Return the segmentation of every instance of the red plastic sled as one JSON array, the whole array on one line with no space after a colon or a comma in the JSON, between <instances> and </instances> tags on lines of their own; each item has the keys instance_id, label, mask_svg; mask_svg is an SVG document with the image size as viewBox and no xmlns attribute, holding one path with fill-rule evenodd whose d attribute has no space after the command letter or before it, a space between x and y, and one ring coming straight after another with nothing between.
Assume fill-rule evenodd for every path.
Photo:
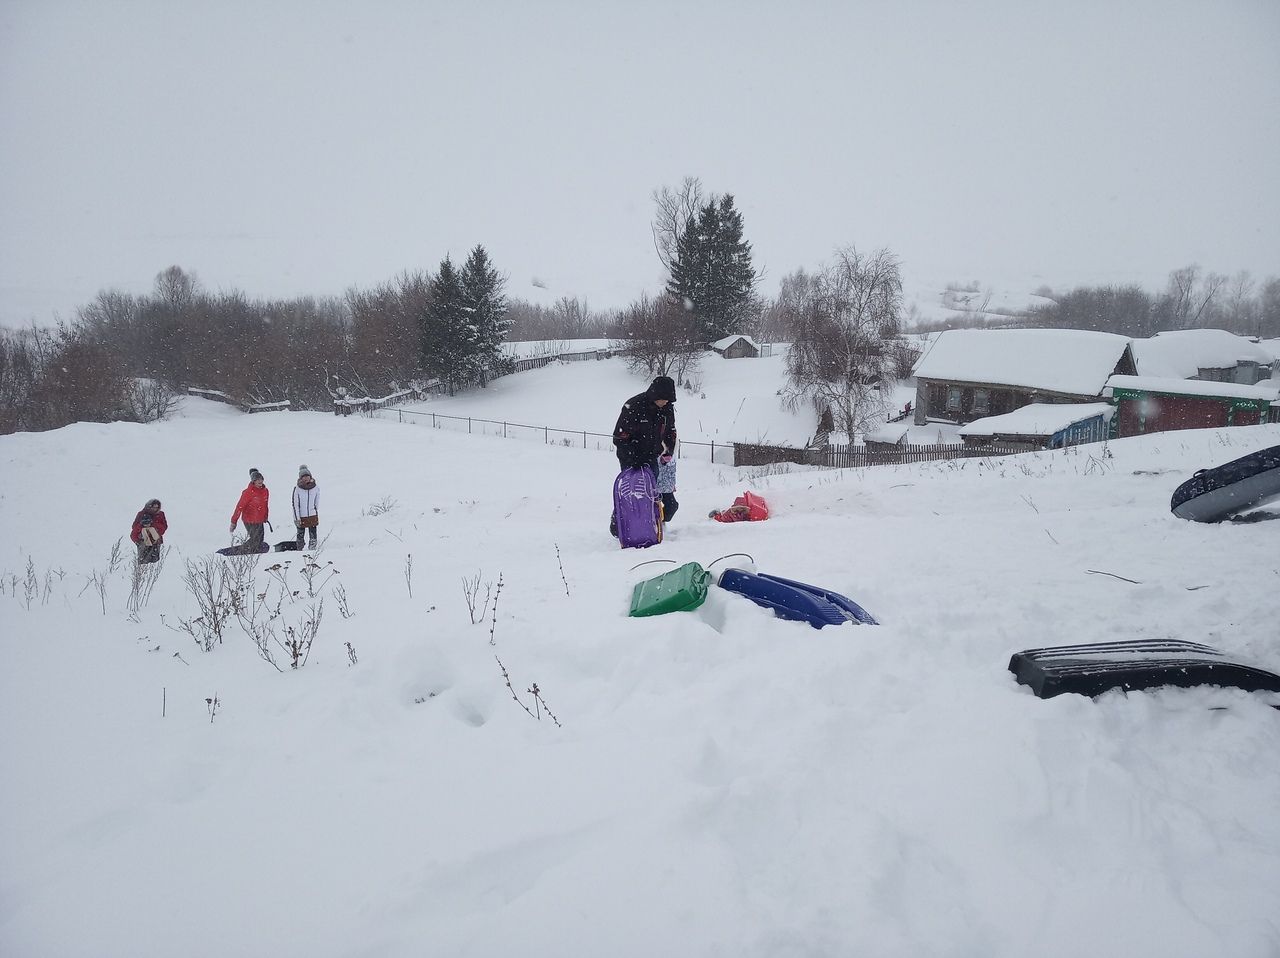
<instances>
[{"instance_id":1,"label":"red plastic sled","mask_svg":"<svg viewBox=\"0 0 1280 958\"><path fill-rule=\"evenodd\" d=\"M768 520L769 516L769 509L765 500L757 494L751 492L747 492L735 499L733 505L725 510L714 510L709 516L719 522L756 521Z\"/></svg>"}]
</instances>

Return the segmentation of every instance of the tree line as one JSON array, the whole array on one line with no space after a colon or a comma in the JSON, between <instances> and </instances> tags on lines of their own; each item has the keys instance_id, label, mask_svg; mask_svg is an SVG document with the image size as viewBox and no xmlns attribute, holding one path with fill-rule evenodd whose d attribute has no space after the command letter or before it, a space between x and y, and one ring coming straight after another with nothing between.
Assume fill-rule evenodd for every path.
<instances>
[{"instance_id":1,"label":"tree line","mask_svg":"<svg viewBox=\"0 0 1280 958\"><path fill-rule=\"evenodd\" d=\"M904 310L900 264L890 250L867 252L851 245L836 249L830 262L782 276L776 297L763 298L743 215L732 194L708 193L696 177L686 177L678 186L654 190L651 227L655 252L667 275L665 284L619 310L594 311L581 299L563 296L548 307L507 297L505 280L479 245L459 268L447 256L434 271L408 272L370 289L352 289L343 297L253 301L240 292L208 292L193 274L173 265L158 275L151 293L140 297L108 289L77 311L76 319L51 330L0 331L0 432L47 429L77 421L148 420L163 417L179 391L191 386L219 390L246 404L286 400L296 409L326 409L337 395L377 397L410 387L447 390L485 385L513 365L500 351L503 341L607 338L635 370L671 376L685 389L697 390L706 346L734 334L791 343L782 400L794 407L809 405L835 428L853 435L884 416L894 382L909 375L915 354L901 334L908 323L918 331L967 325L1009 325L1091 329L1144 338L1159 330L1215 326L1255 336L1280 337L1280 278L1257 283L1245 272L1230 278L1191 266L1172 271L1165 289L1152 295L1135 285L1080 287L1059 295L1042 288L1045 304L993 321L979 307L931 328Z\"/></svg>"},{"instance_id":2,"label":"tree line","mask_svg":"<svg viewBox=\"0 0 1280 958\"><path fill-rule=\"evenodd\" d=\"M1147 338L1160 331L1218 327L1242 335L1263 338L1280 338L1280 278L1272 277L1258 283L1246 270L1229 277L1192 265L1171 271L1164 290L1151 294L1136 285L1081 286L1058 296L1046 291L1051 302L1031 308L1026 316L1026 325L1104 331L1137 338Z\"/></svg>"},{"instance_id":3,"label":"tree line","mask_svg":"<svg viewBox=\"0 0 1280 958\"><path fill-rule=\"evenodd\" d=\"M239 292L208 292L194 274L174 265L157 275L152 293L138 296L108 289L78 311L74 320L50 329L0 330L0 433L50 429L78 421L152 421L166 415L176 396L190 386L219 391L246 405L287 400L294 409L327 409L337 395L380 396L401 388L434 386L451 392L473 384L482 386L511 366L499 349L510 331L505 283L482 246L476 246L460 268L446 256L435 272L409 272L369 290L352 289L344 298L253 300Z\"/></svg>"}]
</instances>

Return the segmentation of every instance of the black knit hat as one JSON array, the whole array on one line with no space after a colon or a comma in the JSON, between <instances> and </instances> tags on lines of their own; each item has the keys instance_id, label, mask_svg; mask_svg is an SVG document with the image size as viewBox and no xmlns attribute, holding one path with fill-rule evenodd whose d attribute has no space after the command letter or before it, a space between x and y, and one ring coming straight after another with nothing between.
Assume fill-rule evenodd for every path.
<instances>
[{"instance_id":1,"label":"black knit hat","mask_svg":"<svg viewBox=\"0 0 1280 958\"><path fill-rule=\"evenodd\" d=\"M675 401L677 397L675 384L672 378L668 376L658 376L653 381L648 391L653 399L664 399L670 401Z\"/></svg>"},{"instance_id":2,"label":"black knit hat","mask_svg":"<svg viewBox=\"0 0 1280 958\"><path fill-rule=\"evenodd\" d=\"M265 480L265 479L261 472L255 467L251 467L249 471L249 477L251 482L260 479Z\"/></svg>"}]
</instances>

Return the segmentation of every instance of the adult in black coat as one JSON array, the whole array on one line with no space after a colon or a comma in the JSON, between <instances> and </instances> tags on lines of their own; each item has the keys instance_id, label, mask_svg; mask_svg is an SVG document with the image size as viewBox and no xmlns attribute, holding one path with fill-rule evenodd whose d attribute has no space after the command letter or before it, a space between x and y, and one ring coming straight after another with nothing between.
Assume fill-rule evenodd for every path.
<instances>
[{"instance_id":1,"label":"adult in black coat","mask_svg":"<svg viewBox=\"0 0 1280 958\"><path fill-rule=\"evenodd\" d=\"M613 441L621 470L649 466L656 480L659 456L674 453L676 442L676 429L673 403L676 399L675 383L669 376L657 376L646 391L630 398L623 405L613 433Z\"/></svg>"}]
</instances>

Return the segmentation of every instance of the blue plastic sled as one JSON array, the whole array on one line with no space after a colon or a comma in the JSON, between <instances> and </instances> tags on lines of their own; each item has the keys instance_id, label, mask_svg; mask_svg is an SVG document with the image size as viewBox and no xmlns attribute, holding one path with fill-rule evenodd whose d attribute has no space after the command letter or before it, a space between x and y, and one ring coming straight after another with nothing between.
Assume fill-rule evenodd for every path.
<instances>
[{"instance_id":1,"label":"blue plastic sled","mask_svg":"<svg viewBox=\"0 0 1280 958\"><path fill-rule=\"evenodd\" d=\"M804 583L766 574L756 574L733 568L724 570L718 583L721 588L743 595L757 604L770 609L780 618L806 622L816 628L847 623L877 625L876 619L858 604L840 594Z\"/></svg>"}]
</instances>

